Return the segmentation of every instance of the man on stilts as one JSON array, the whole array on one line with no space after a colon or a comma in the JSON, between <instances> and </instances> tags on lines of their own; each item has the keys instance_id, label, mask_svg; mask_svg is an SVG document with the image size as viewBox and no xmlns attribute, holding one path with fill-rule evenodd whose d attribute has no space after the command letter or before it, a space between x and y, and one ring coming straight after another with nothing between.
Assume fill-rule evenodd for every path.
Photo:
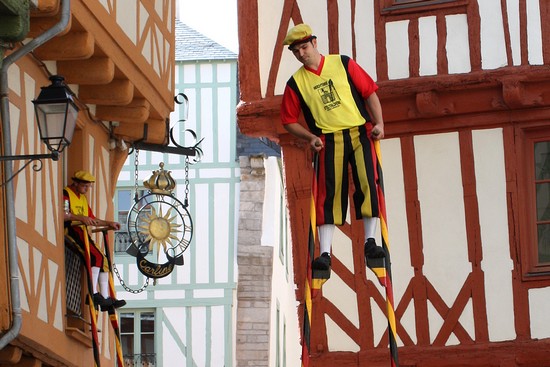
<instances>
[{"instance_id":1,"label":"man on stilts","mask_svg":"<svg viewBox=\"0 0 550 367\"><path fill-rule=\"evenodd\" d=\"M289 30L284 42L303 66L287 81L281 107L281 120L284 127L289 133L308 142L315 155L311 223L308 248L308 267L304 299L304 319L302 343L302 367L309 367L309 361L312 303L313 296L330 276L332 240L335 226L344 224L348 206L349 166L355 190L353 196L356 219L362 219L365 237L364 248L365 263L375 274L386 290L386 297L391 359L390 367L398 367L391 270L381 166L379 140L384 138L384 125L381 105L376 92L378 88L372 79L354 60L344 55L321 55L317 48L317 40L308 24L299 24ZM320 255L312 261L315 241L315 225L319 235ZM382 246L377 245L375 239L378 217L381 223ZM303 127L298 121L302 112L308 128Z\"/></svg>"},{"instance_id":2,"label":"man on stilts","mask_svg":"<svg viewBox=\"0 0 550 367\"><path fill-rule=\"evenodd\" d=\"M309 142L312 149L319 155L317 173L319 191L317 195L316 213L321 255L314 260L312 266L313 271L319 270L323 271L330 270L332 240L335 226L344 224L348 203L348 165L351 169L355 190L353 197L357 219L362 219L365 232L364 254L366 258L380 258L385 256L385 250L376 244L375 235L379 213L377 190L378 181L377 160L373 141L384 138L384 125L381 105L376 92L378 88L370 76L352 59L343 55L321 55L317 48L317 40L310 27L305 24L300 24L289 30L284 42L303 66L288 80L283 97L281 109L281 118L284 128L293 135ZM301 111L307 123L308 130L297 122Z\"/></svg>"},{"instance_id":3,"label":"man on stilts","mask_svg":"<svg viewBox=\"0 0 550 367\"><path fill-rule=\"evenodd\" d=\"M109 291L109 283L110 269L108 260L106 256L95 242L91 238L88 233L81 228L80 225L91 226L104 226L116 230L120 229L120 223L96 218L88 203L85 195L93 183L95 183L95 177L90 173L86 171L77 171L72 178L72 183L64 189L63 193L64 199L64 216L66 235L67 240L71 241L81 252L85 251L84 236L87 236L90 246L91 270L91 280L93 301L96 308L101 307L101 311L107 311L121 307L125 305L127 301L111 298ZM81 224L76 226L71 225L74 222Z\"/></svg>"}]
</instances>

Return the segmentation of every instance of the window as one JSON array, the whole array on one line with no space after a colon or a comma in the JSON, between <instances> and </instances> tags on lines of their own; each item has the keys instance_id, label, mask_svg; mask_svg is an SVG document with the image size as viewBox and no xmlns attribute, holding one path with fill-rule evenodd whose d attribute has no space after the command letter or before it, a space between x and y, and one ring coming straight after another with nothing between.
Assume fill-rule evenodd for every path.
<instances>
[{"instance_id":1,"label":"window","mask_svg":"<svg viewBox=\"0 0 550 367\"><path fill-rule=\"evenodd\" d=\"M522 272L525 280L533 280L550 279L550 129L546 126L524 129L518 129L519 135L517 155L515 163L518 171L518 198L519 214L518 218L520 233L519 237Z\"/></svg>"},{"instance_id":2,"label":"window","mask_svg":"<svg viewBox=\"0 0 550 367\"><path fill-rule=\"evenodd\" d=\"M279 257L283 266L286 260L285 258L286 246L286 215L285 217L286 208L284 204L284 197L283 199L284 191L284 187L279 200L279 211L280 209L279 216Z\"/></svg>"},{"instance_id":3,"label":"window","mask_svg":"<svg viewBox=\"0 0 550 367\"><path fill-rule=\"evenodd\" d=\"M275 365L276 367L280 367L282 366L281 361L281 349L280 320L280 308L279 303L277 300L276 311L276 317L275 328L276 326L275 334L276 344L275 361Z\"/></svg>"},{"instance_id":4,"label":"window","mask_svg":"<svg viewBox=\"0 0 550 367\"><path fill-rule=\"evenodd\" d=\"M380 3L382 13L396 13L415 12L432 10L441 8L445 7L449 7L467 5L468 0L382 0Z\"/></svg>"},{"instance_id":5,"label":"window","mask_svg":"<svg viewBox=\"0 0 550 367\"><path fill-rule=\"evenodd\" d=\"M134 189L128 189L118 189L116 194L117 214L116 220L121 224L121 229L115 232L115 243L114 247L116 253L124 253L130 244L130 238L127 229L127 222L128 214L134 202ZM138 196L140 197L146 194L146 190L138 190Z\"/></svg>"},{"instance_id":6,"label":"window","mask_svg":"<svg viewBox=\"0 0 550 367\"><path fill-rule=\"evenodd\" d=\"M156 364L155 341L155 317L153 311L136 311L132 312L120 312L120 326L121 342L125 367L154 367Z\"/></svg>"},{"instance_id":7,"label":"window","mask_svg":"<svg viewBox=\"0 0 550 367\"><path fill-rule=\"evenodd\" d=\"M537 260L538 264L550 264L550 141L540 141L534 143L534 181L536 208L537 248Z\"/></svg>"}]
</instances>

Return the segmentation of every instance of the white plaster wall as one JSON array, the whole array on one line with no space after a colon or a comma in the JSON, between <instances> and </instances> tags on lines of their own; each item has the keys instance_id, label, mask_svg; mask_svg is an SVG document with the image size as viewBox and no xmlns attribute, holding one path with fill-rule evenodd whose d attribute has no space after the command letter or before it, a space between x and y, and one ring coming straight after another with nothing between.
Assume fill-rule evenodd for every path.
<instances>
[{"instance_id":1,"label":"white plaster wall","mask_svg":"<svg viewBox=\"0 0 550 367\"><path fill-rule=\"evenodd\" d=\"M438 37L437 35L436 16L430 16L428 17L422 17L418 19L419 29L419 45L420 65L419 76L437 75L437 47Z\"/></svg>"},{"instance_id":2,"label":"white plaster wall","mask_svg":"<svg viewBox=\"0 0 550 367\"><path fill-rule=\"evenodd\" d=\"M138 36L138 31L136 23L136 19L139 4L140 10L140 14L143 18L144 13L147 14L144 10L145 10L141 4L137 2L125 2L124 9L120 8L116 15L116 20L120 27L126 34L134 44L137 44ZM109 6L106 6L106 10L109 11ZM144 24L144 21L139 23Z\"/></svg>"},{"instance_id":3,"label":"white plaster wall","mask_svg":"<svg viewBox=\"0 0 550 367\"><path fill-rule=\"evenodd\" d=\"M286 200L282 200L284 195L281 172L277 157L269 157L264 160L265 173L264 202L262 220L262 237L261 242L263 246L273 246L273 269L272 278L270 316L271 321L270 340L269 366L275 366L276 342L276 327L279 326L280 343L286 342L284 348L286 352L286 366L296 366L300 365L301 352L300 335L297 310L298 304L296 300L293 269L292 247L289 226L280 222L288 220ZM279 249L280 242L286 245L284 264L280 259ZM280 326L276 322L276 312L278 306L279 308ZM287 233L280 228L288 228ZM286 328L286 338L283 335Z\"/></svg>"},{"instance_id":4,"label":"white plaster wall","mask_svg":"<svg viewBox=\"0 0 550 367\"><path fill-rule=\"evenodd\" d=\"M409 77L409 45L408 32L409 20L401 20L403 21L390 22L386 24L386 46L388 65L388 75L389 79L400 79Z\"/></svg>"},{"instance_id":5,"label":"white plaster wall","mask_svg":"<svg viewBox=\"0 0 550 367\"><path fill-rule=\"evenodd\" d=\"M509 31L510 45L512 53L513 65L521 65L521 47L520 36L519 13L519 0L507 0L506 2L508 22Z\"/></svg>"},{"instance_id":6,"label":"white plaster wall","mask_svg":"<svg viewBox=\"0 0 550 367\"><path fill-rule=\"evenodd\" d=\"M420 203L423 249L425 264L423 270L427 279L439 294L448 307L452 306L471 270L467 252L466 231L458 136L457 132L419 136L414 137L418 184L418 198ZM430 332L431 342L435 338L443 321L441 316L430 304L429 313ZM473 319L470 315L463 325L468 332L473 336ZM456 341L450 340L448 344L456 344Z\"/></svg>"},{"instance_id":7,"label":"white plaster wall","mask_svg":"<svg viewBox=\"0 0 550 367\"><path fill-rule=\"evenodd\" d=\"M407 221L407 211L405 197L402 154L400 139L399 138L381 140L381 150L387 217L388 234L393 276L392 280L394 297L396 304L403 296L414 274L414 269L411 265L410 254L410 244L408 235L409 225ZM412 340L416 341L416 324L414 304L411 303L401 319L401 323L406 329ZM384 332L388 325L384 325L378 332ZM397 343L401 344L398 336ZM380 286L380 291L384 292Z\"/></svg>"},{"instance_id":8,"label":"white plaster wall","mask_svg":"<svg viewBox=\"0 0 550 367\"><path fill-rule=\"evenodd\" d=\"M323 286L323 296L336 306L342 313L355 327L360 328L359 322L357 294L333 271L329 280ZM325 319L327 330L327 341L329 351L344 351L357 352L361 348L326 314ZM332 255L343 263L351 272L355 272L353 261L352 244L351 239L343 234L337 227L333 238Z\"/></svg>"},{"instance_id":9,"label":"white plaster wall","mask_svg":"<svg viewBox=\"0 0 550 367\"><path fill-rule=\"evenodd\" d=\"M540 13L539 0L526 0L527 16L528 56L529 64L534 65L541 65L544 63L542 51L542 34Z\"/></svg>"},{"instance_id":10,"label":"white plaster wall","mask_svg":"<svg viewBox=\"0 0 550 367\"><path fill-rule=\"evenodd\" d=\"M548 311L550 308L550 288L546 288L534 288L529 290L529 309L531 324L531 337L534 339L550 338L550 314Z\"/></svg>"},{"instance_id":11,"label":"white plaster wall","mask_svg":"<svg viewBox=\"0 0 550 367\"><path fill-rule=\"evenodd\" d=\"M376 62L376 48L374 22L374 5L373 0L365 0L356 3L357 7L355 16L356 16L355 24L357 56L356 60L369 74L373 80L377 81Z\"/></svg>"},{"instance_id":12,"label":"white plaster wall","mask_svg":"<svg viewBox=\"0 0 550 367\"><path fill-rule=\"evenodd\" d=\"M473 131L473 143L475 163L477 197L478 199L482 246L483 254L482 267L485 277L485 286L489 335L491 341L515 340L512 277L513 263L510 256L509 238L507 229L508 223L506 197L506 183L502 129L497 129Z\"/></svg>"},{"instance_id":13,"label":"white plaster wall","mask_svg":"<svg viewBox=\"0 0 550 367\"><path fill-rule=\"evenodd\" d=\"M467 73L471 71L470 56L469 49L468 28L467 17L463 14L459 14L455 15L450 15L446 16L447 36L446 45L446 49L448 61L448 68L449 74Z\"/></svg>"},{"instance_id":14,"label":"white plaster wall","mask_svg":"<svg viewBox=\"0 0 550 367\"><path fill-rule=\"evenodd\" d=\"M280 18L271 15L282 13L283 0L272 0L268 2L258 2L258 16L259 66L262 97L265 97L269 73L273 59L272 55L277 41L277 34L275 30L279 28ZM294 67L298 68L298 63L290 51L285 48L282 53L281 63L276 84L276 94L282 94L286 81L291 74ZM288 29L295 25L291 24Z\"/></svg>"},{"instance_id":15,"label":"white plaster wall","mask_svg":"<svg viewBox=\"0 0 550 367\"><path fill-rule=\"evenodd\" d=\"M353 32L352 25L352 19L351 8L348 3L344 2L338 2L338 16L339 24L338 22L339 34L339 42L340 54L352 55L352 36Z\"/></svg>"},{"instance_id":16,"label":"white plaster wall","mask_svg":"<svg viewBox=\"0 0 550 367\"><path fill-rule=\"evenodd\" d=\"M156 318L163 321L159 328L162 334L162 353L157 354L157 358L162 358L162 366L185 366L189 365L196 366L224 366L224 354L225 334L217 331L224 328L228 322L224 314L223 306L206 306L196 305L192 307L163 308L164 318Z\"/></svg>"},{"instance_id":17,"label":"white plaster wall","mask_svg":"<svg viewBox=\"0 0 550 367\"><path fill-rule=\"evenodd\" d=\"M481 47L482 69L495 69L507 65L507 60L505 39L502 15L502 5L500 0L484 0L478 2L481 21Z\"/></svg>"}]
</instances>

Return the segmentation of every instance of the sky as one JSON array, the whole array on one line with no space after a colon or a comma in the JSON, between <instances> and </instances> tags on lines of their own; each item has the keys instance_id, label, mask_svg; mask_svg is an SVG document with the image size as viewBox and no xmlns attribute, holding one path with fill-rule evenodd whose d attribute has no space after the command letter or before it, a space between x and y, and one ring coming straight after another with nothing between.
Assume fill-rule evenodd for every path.
<instances>
[{"instance_id":1,"label":"sky","mask_svg":"<svg viewBox=\"0 0 550 367\"><path fill-rule=\"evenodd\" d=\"M176 0L178 3L178 16L179 20L221 45L238 54L237 14L237 0Z\"/></svg>"}]
</instances>

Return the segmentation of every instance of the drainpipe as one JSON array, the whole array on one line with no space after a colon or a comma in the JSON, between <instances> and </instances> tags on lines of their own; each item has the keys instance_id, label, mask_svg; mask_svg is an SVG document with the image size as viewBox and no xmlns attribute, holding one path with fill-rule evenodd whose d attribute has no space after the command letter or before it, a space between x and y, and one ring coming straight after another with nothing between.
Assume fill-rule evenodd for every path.
<instances>
[{"instance_id":1,"label":"drainpipe","mask_svg":"<svg viewBox=\"0 0 550 367\"><path fill-rule=\"evenodd\" d=\"M52 27L6 57L1 61L0 76L0 108L2 123L4 155L12 155L11 148L11 128L10 130L8 69L12 64L38 47L42 45L64 30L69 23L70 15L70 0L61 0L60 16L60 21ZM0 351L17 337L20 331L22 323L21 308L21 300L19 290L18 256L14 191L12 181L5 183L6 216L7 230L8 254L8 264L10 275L10 280L12 315L13 321L10 328L0 339ZM13 164L10 162L5 162L4 167L4 177L11 177L13 174Z\"/></svg>"}]
</instances>

